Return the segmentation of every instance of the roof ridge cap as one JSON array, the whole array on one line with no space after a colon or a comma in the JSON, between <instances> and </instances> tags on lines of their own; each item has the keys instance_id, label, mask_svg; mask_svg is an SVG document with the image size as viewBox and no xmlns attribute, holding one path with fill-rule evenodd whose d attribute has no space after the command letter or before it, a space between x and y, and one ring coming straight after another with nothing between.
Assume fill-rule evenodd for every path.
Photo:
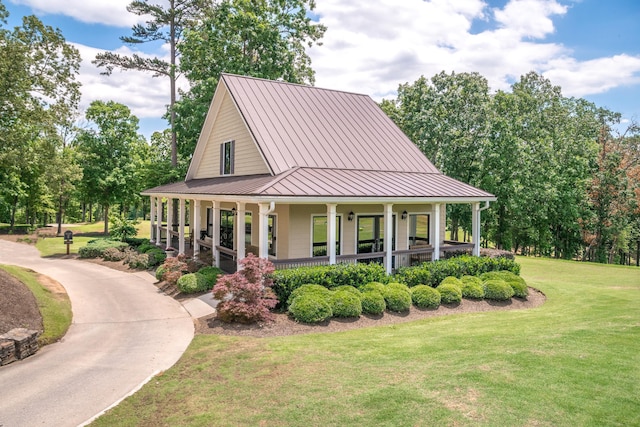
<instances>
[{"instance_id":1,"label":"roof ridge cap","mask_svg":"<svg viewBox=\"0 0 640 427\"><path fill-rule=\"evenodd\" d=\"M327 170L338 170L342 171L365 172L372 172L393 173L416 174L425 174L444 175L444 173L437 169L437 172L425 171L408 171L388 170L368 169L348 168L326 167L301 166L295 168L300 169L304 169Z\"/></svg>"},{"instance_id":2,"label":"roof ridge cap","mask_svg":"<svg viewBox=\"0 0 640 427\"><path fill-rule=\"evenodd\" d=\"M274 80L252 76L248 76L230 73L222 73L221 75L222 77L226 76L231 77L246 79L260 81L275 84L279 84L310 89L341 93L348 94L370 98L372 97L367 94L344 90L326 88L322 87L314 86L310 84L288 82L283 80Z\"/></svg>"}]
</instances>

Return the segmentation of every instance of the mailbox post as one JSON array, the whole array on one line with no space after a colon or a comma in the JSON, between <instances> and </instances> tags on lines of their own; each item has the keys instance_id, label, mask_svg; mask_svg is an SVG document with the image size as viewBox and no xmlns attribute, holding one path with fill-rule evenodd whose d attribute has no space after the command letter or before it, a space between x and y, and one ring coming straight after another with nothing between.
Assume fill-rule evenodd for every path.
<instances>
[{"instance_id":1,"label":"mailbox post","mask_svg":"<svg viewBox=\"0 0 640 427\"><path fill-rule=\"evenodd\" d=\"M64 242L66 245L67 251L66 249L66 254L69 255L70 251L70 244L73 244L73 233L71 230L67 230L64 234Z\"/></svg>"}]
</instances>

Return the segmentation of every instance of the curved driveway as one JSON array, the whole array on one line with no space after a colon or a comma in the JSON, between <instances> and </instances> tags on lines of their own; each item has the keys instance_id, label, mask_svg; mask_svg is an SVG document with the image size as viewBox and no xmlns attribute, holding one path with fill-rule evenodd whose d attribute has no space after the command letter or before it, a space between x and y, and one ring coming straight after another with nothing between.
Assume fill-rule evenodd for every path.
<instances>
[{"instance_id":1,"label":"curved driveway","mask_svg":"<svg viewBox=\"0 0 640 427\"><path fill-rule=\"evenodd\" d=\"M193 338L194 326L190 316L178 302L158 291L147 273L124 273L95 264L75 260L43 259L34 247L0 240L0 263L19 265L49 276L61 283L66 289L72 302L73 322L65 337L59 342L42 348L36 355L0 368L0 426L8 427L31 426L77 426L89 420L135 390L153 375L172 366L181 356Z\"/></svg>"}]
</instances>

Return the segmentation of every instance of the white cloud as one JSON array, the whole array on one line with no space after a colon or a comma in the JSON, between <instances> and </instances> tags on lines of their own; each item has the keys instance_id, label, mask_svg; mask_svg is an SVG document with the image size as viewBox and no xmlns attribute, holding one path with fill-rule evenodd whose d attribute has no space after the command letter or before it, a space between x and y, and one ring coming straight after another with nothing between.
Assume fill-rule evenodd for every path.
<instances>
[{"instance_id":1,"label":"white cloud","mask_svg":"<svg viewBox=\"0 0 640 427\"><path fill-rule=\"evenodd\" d=\"M28 6L40 13L51 14L59 14L71 17L81 22L94 24L97 23L120 27L130 27L141 20L139 16L129 13L126 9L127 5L131 3L131 0L110 0L106 1L86 0L10 0L13 4Z\"/></svg>"},{"instance_id":2,"label":"white cloud","mask_svg":"<svg viewBox=\"0 0 640 427\"><path fill-rule=\"evenodd\" d=\"M138 71L124 71L114 70L112 74L108 76L100 74L103 70L98 68L91 63L97 53L103 52L103 50L78 44L73 45L79 50L82 58L79 80L82 84L82 97L80 107L83 112L93 100L99 100L108 101L112 100L127 105L139 119L150 118L158 118L165 114L170 97L168 79L161 77L154 78L151 74ZM133 52L128 47L123 47L114 52L120 54L129 55ZM179 85L186 90L186 84L183 80ZM145 56L142 52L134 52L140 55Z\"/></svg>"},{"instance_id":3,"label":"white cloud","mask_svg":"<svg viewBox=\"0 0 640 427\"><path fill-rule=\"evenodd\" d=\"M554 26L550 16L555 15L561 15L566 13L567 7L559 4L554 0L512 0L502 9L495 9L494 14L496 21L506 28L512 29L519 36L535 38L542 38L554 31Z\"/></svg>"},{"instance_id":4,"label":"white cloud","mask_svg":"<svg viewBox=\"0 0 640 427\"><path fill-rule=\"evenodd\" d=\"M637 82L640 71L639 58L627 55L600 58L589 61L579 61L571 56L571 51L561 44L543 41L545 37L555 32L553 19L568 13L569 9L555 0L511 0L502 8L491 8L482 0L451 1L441 0L405 0L401 2L390 0L362 1L324 0L317 3L316 13L328 28L322 46L314 47L309 51L316 74L316 85L369 94L376 99L393 96L399 84L414 81L421 75L430 77L440 72L478 72L487 78L493 90L506 90L521 76L532 70L543 72L554 84L561 85L565 94L581 96L603 92L617 85ZM485 30L479 31L471 26L479 22Z\"/></svg>"},{"instance_id":5,"label":"white cloud","mask_svg":"<svg viewBox=\"0 0 640 427\"><path fill-rule=\"evenodd\" d=\"M633 56L622 54L611 57L579 62L572 58L560 58L549 62L550 68L542 73L555 84L561 86L563 93L568 96L582 97L589 94L603 93L615 87L640 84L640 56Z\"/></svg>"}]
</instances>

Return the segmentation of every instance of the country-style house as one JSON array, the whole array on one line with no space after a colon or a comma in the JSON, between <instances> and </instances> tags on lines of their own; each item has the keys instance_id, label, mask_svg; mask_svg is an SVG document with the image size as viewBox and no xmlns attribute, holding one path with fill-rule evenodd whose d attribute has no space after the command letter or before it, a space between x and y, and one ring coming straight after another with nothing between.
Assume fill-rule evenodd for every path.
<instances>
[{"instance_id":1,"label":"country-style house","mask_svg":"<svg viewBox=\"0 0 640 427\"><path fill-rule=\"evenodd\" d=\"M178 252L211 250L215 264L231 271L248 252L273 260L277 267L288 266L380 261L389 273L397 266L438 258L448 250L470 249L478 256L480 247L480 211L496 198L491 194L446 176L439 171L368 96L364 95L227 74L223 74L217 87L185 180L146 190L142 194L151 197L151 242L168 246L177 240ZM472 204L472 243L445 242L445 206L448 202ZM173 218L167 201L179 199L179 218Z\"/></svg>"}]
</instances>

